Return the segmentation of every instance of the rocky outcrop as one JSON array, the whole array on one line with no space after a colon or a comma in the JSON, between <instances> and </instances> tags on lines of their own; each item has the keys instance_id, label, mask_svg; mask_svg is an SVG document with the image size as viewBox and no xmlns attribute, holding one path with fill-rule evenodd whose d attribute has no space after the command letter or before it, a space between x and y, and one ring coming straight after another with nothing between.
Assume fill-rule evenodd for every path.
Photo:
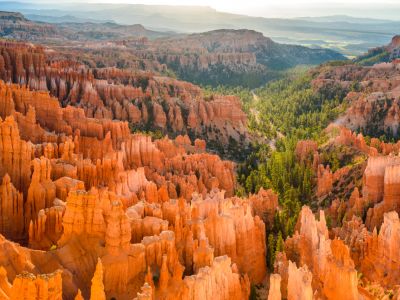
<instances>
[{"instance_id":1,"label":"rocky outcrop","mask_svg":"<svg viewBox=\"0 0 400 300\"><path fill-rule=\"evenodd\" d=\"M103 268L102 263L100 259L98 259L94 275L93 275L91 288L90 297L91 300L99 299L100 300L105 300L106 296L104 291L103 276Z\"/></svg>"},{"instance_id":2,"label":"rocky outcrop","mask_svg":"<svg viewBox=\"0 0 400 300\"><path fill-rule=\"evenodd\" d=\"M49 299L62 300L62 283L61 272L56 272L52 274L35 275L28 273L23 273L17 276L14 281L11 289L10 300L17 299Z\"/></svg>"},{"instance_id":3,"label":"rocky outcrop","mask_svg":"<svg viewBox=\"0 0 400 300\"><path fill-rule=\"evenodd\" d=\"M249 204L245 202L241 203L240 199L223 199L218 193L212 198L206 199L202 201L201 199L192 200L192 218L197 229L192 229L194 232L194 238L201 240L203 234L207 237L210 244L214 249L214 256L224 255L228 255L237 266L240 271L248 274L251 282L261 282L266 275L265 268L259 268L266 265L265 256L266 251L265 240L265 225L261 219L257 216L253 217L251 211ZM254 246L251 247L245 247L250 244Z\"/></svg>"},{"instance_id":4,"label":"rocky outcrop","mask_svg":"<svg viewBox=\"0 0 400 300\"><path fill-rule=\"evenodd\" d=\"M351 255L354 261L356 266L367 280L385 288L398 284L398 268L396 267L398 259L394 248L397 243L399 227L399 218L397 213L393 211L384 214L384 221L378 234L376 228L372 232L368 231L366 227L359 218L355 217L350 221L344 223L343 227L339 228L335 228L334 233L349 246Z\"/></svg>"},{"instance_id":5,"label":"rocky outcrop","mask_svg":"<svg viewBox=\"0 0 400 300\"><path fill-rule=\"evenodd\" d=\"M256 87L262 82L262 78L268 78L268 71L275 70L275 65L269 63L269 61L281 62L285 66L300 64L318 64L327 58L339 57L333 52L322 52L295 46L278 44L256 31L243 29L239 30L222 29L203 33L198 33L180 37L173 37L166 39L158 40L148 44L147 51L141 51L140 57L148 59L154 58L159 62L165 64L185 80L216 86L220 84L233 85L241 82L245 85L252 88ZM251 82L246 82L246 79L250 74L253 78ZM224 78L220 74L230 74L230 78Z\"/></svg>"},{"instance_id":6,"label":"rocky outcrop","mask_svg":"<svg viewBox=\"0 0 400 300\"><path fill-rule=\"evenodd\" d=\"M361 263L361 271L372 280L379 281L384 286L389 286L398 284L399 280L399 270L397 267L399 259L397 249L400 227L400 223L398 215L396 212L389 212L384 215L384 220L378 235L376 229L375 229L372 234L369 234L365 242L364 247L365 247L364 258Z\"/></svg>"},{"instance_id":7,"label":"rocky outcrop","mask_svg":"<svg viewBox=\"0 0 400 300\"><path fill-rule=\"evenodd\" d=\"M325 272L323 282L323 294L329 299L358 299L359 296L357 286L358 285L357 272L354 264L350 256L349 249L342 241L336 239L331 242L331 255L328 256L325 268ZM337 289L339 281L342 289Z\"/></svg>"},{"instance_id":8,"label":"rocky outcrop","mask_svg":"<svg viewBox=\"0 0 400 300\"><path fill-rule=\"evenodd\" d=\"M0 295L1 299L8 300L11 294L11 290L12 286L8 281L7 277L7 273L5 269L2 267L0 267Z\"/></svg>"},{"instance_id":9,"label":"rocky outcrop","mask_svg":"<svg viewBox=\"0 0 400 300\"><path fill-rule=\"evenodd\" d=\"M80 290L78 290L78 292L75 298L73 299L76 300L84 300L84 299Z\"/></svg>"},{"instance_id":10,"label":"rocky outcrop","mask_svg":"<svg viewBox=\"0 0 400 300\"><path fill-rule=\"evenodd\" d=\"M1 299L7 300L28 299L37 300L41 299L48 300L54 299L57 300L62 300L62 280L61 271L57 271L53 273L49 274L34 275L33 273L24 272L16 276L11 285L8 281L6 270L2 267L0 267L0 293Z\"/></svg>"},{"instance_id":11,"label":"rocky outcrop","mask_svg":"<svg viewBox=\"0 0 400 300\"><path fill-rule=\"evenodd\" d=\"M10 299L16 282L22 292L41 290L48 298L84 299L248 299L251 285L270 280L269 299L342 299L355 299L369 294L369 281L385 289L395 288L399 283L397 248L399 196L397 155L400 146L372 139L368 145L363 136L343 127L334 126L326 132L331 135L328 145L351 147L360 156L370 156L364 176L362 190L350 186L351 197L334 201L326 211L334 220L329 225L342 227L329 230L322 210L317 219L309 208L303 207L294 235L286 240L283 253L276 253L275 274L267 279L266 260L266 232L275 232L275 215L280 211L277 195L271 190L262 190L246 198L235 197L235 164L205 151L216 141L226 144L228 148L239 149L249 141L246 126L247 120L236 97L228 96L205 96L200 88L192 84L148 73L108 68L91 69L76 62L59 60L58 53L36 46L1 42L0 77L15 84L0 82L1 115L0 176L0 273L0 298ZM318 200L325 200L337 191L337 182L353 174L349 166L333 172L318 151L318 145L311 141L300 141L296 147L296 158L316 172ZM347 96L356 120L338 120L341 125L351 122L367 127L374 109L388 109L383 126L395 131L398 111L397 100L380 107L384 101L376 94L374 99L353 93ZM353 66L351 70L358 73L357 77L344 69L331 75L353 81L358 78L371 79L371 93L381 90L388 95L396 96L396 90L376 78L389 75L388 81L395 85L393 65L365 69ZM199 55L197 66L204 70L215 64L229 65L232 58L252 63L252 57L224 52L223 56ZM131 134L131 130L153 130L175 137L158 139L146 134ZM191 55L181 65L192 66ZM364 278L358 279L356 270L362 272ZM173 61L178 57L165 56L166 60ZM246 47L239 40L235 47ZM6 239L17 241L27 248Z\"/></svg>"},{"instance_id":12,"label":"rocky outcrop","mask_svg":"<svg viewBox=\"0 0 400 300\"><path fill-rule=\"evenodd\" d=\"M316 196L319 197L329 194L331 192L333 185L333 174L331 170L330 169L329 164L326 168L322 165L318 165L317 176L317 187Z\"/></svg>"},{"instance_id":13,"label":"rocky outcrop","mask_svg":"<svg viewBox=\"0 0 400 300\"><path fill-rule=\"evenodd\" d=\"M282 299L281 292L281 276L278 274L271 274L270 277L269 291L268 296L268 300L278 300Z\"/></svg>"},{"instance_id":14,"label":"rocky outcrop","mask_svg":"<svg viewBox=\"0 0 400 300\"><path fill-rule=\"evenodd\" d=\"M293 299L309 300L313 299L313 291L311 286L312 278L312 273L308 270L307 265L300 268L297 268L296 264L290 261L289 260L288 277L288 288L287 286L288 294L288 299Z\"/></svg>"},{"instance_id":15,"label":"rocky outcrop","mask_svg":"<svg viewBox=\"0 0 400 300\"><path fill-rule=\"evenodd\" d=\"M105 197L100 198L100 193L95 189L90 190L92 191L87 192L79 190L70 192L66 202L66 207L63 219L63 233L58 243L59 247L65 245L69 240L75 236L87 238L103 238L106 230L106 225L103 213L103 206L107 207L109 204L108 192L104 194ZM81 225L85 223L85 227Z\"/></svg>"},{"instance_id":16,"label":"rocky outcrop","mask_svg":"<svg viewBox=\"0 0 400 300\"><path fill-rule=\"evenodd\" d=\"M249 295L249 280L245 277L243 278L234 271L234 267L231 264L230 257L225 256L215 258L211 267L201 268L197 274L192 276L186 277L183 281L179 299L247 299Z\"/></svg>"},{"instance_id":17,"label":"rocky outcrop","mask_svg":"<svg viewBox=\"0 0 400 300\"><path fill-rule=\"evenodd\" d=\"M351 220L354 216L363 217L367 208L367 203L365 198L361 197L358 188L355 188L352 193L349 199L348 204L349 209L346 212L346 218L347 220Z\"/></svg>"},{"instance_id":18,"label":"rocky outcrop","mask_svg":"<svg viewBox=\"0 0 400 300\"><path fill-rule=\"evenodd\" d=\"M298 160L303 162L310 158L318 149L318 145L315 141L311 140L300 140L296 145L295 153Z\"/></svg>"},{"instance_id":19,"label":"rocky outcrop","mask_svg":"<svg viewBox=\"0 0 400 300\"><path fill-rule=\"evenodd\" d=\"M398 137L399 119L398 115L399 109L399 83L398 79L399 69L399 62L395 60L387 63L378 63L372 66L367 66L363 67L355 64L349 64L342 66L330 67L317 71L318 75L314 80L313 84L316 89L333 88L340 89L347 94L346 101L350 104L345 113L336 120L336 124L344 126L354 131L360 131L369 136L378 137L385 135L391 137ZM390 48L387 58L391 55L390 53L394 48ZM383 48L383 52L388 51Z\"/></svg>"},{"instance_id":20,"label":"rocky outcrop","mask_svg":"<svg viewBox=\"0 0 400 300\"><path fill-rule=\"evenodd\" d=\"M63 232L63 217L65 210L64 204L59 203L62 205L53 206L49 208L43 209L39 211L36 219L30 221L29 230L29 247L35 249L49 250L56 245L58 241L61 237Z\"/></svg>"},{"instance_id":21,"label":"rocky outcrop","mask_svg":"<svg viewBox=\"0 0 400 300\"><path fill-rule=\"evenodd\" d=\"M32 164L34 169L31 180L31 183L28 190L26 203L25 204L25 219L26 227L32 220L36 220L38 214L40 210L51 207L55 199L56 193L56 188L55 184L51 181L51 166L50 162L47 158L41 157L41 159L36 159L32 161Z\"/></svg>"},{"instance_id":22,"label":"rocky outcrop","mask_svg":"<svg viewBox=\"0 0 400 300\"><path fill-rule=\"evenodd\" d=\"M347 246L340 240L330 240L323 211L320 211L319 221L317 221L311 211L308 207L303 207L299 219L297 227L298 230L293 237L286 240L285 245L285 250L290 260L294 260L301 266L307 266L312 273L312 285L313 289L328 299L337 299L341 297L348 299L358 299L357 280L357 275L354 263L350 256ZM289 297L291 287L290 282L290 269L297 270L293 264L289 260L289 280L287 289ZM338 284L346 288L340 289L336 288ZM293 290L296 294L297 289ZM305 270L303 273L308 274Z\"/></svg>"},{"instance_id":23,"label":"rocky outcrop","mask_svg":"<svg viewBox=\"0 0 400 300\"><path fill-rule=\"evenodd\" d=\"M133 299L135 300L152 300L153 298L153 290L151 286L146 282L141 289L141 292L137 294L137 297Z\"/></svg>"},{"instance_id":24,"label":"rocky outcrop","mask_svg":"<svg viewBox=\"0 0 400 300\"><path fill-rule=\"evenodd\" d=\"M4 235L6 238L14 240L19 240L23 239L24 234L25 230L24 217L24 213L23 194L14 187L8 174L3 177L2 183L0 186L0 233Z\"/></svg>"},{"instance_id":25,"label":"rocky outcrop","mask_svg":"<svg viewBox=\"0 0 400 300\"><path fill-rule=\"evenodd\" d=\"M214 249L208 245L208 241L205 239L201 239L198 246L196 242L195 246L194 244L193 259L193 264L194 272L197 273L201 268L212 265L214 257Z\"/></svg>"},{"instance_id":26,"label":"rocky outcrop","mask_svg":"<svg viewBox=\"0 0 400 300\"><path fill-rule=\"evenodd\" d=\"M199 87L170 78L155 76L149 73L136 74L116 69L109 69L93 71L74 62L66 61L51 61L46 56L51 52L45 52L43 48L30 45L9 42L0 44L2 51L1 58L0 79L9 82L13 82L35 90L47 91L65 106L69 105L83 108L79 111L67 106L64 112L64 117L73 130L79 129L83 135L88 135L87 130L98 132L89 136L99 137L100 124L91 124L86 128L71 119L77 120L84 114L89 117L100 119L118 119L122 121L129 121L136 129L160 129L165 133L175 136L181 133L187 133L193 136L206 138L221 146L225 152L234 152L232 147L239 146L247 147L251 138L246 129L247 119L237 98L230 96L213 96L209 99L204 97ZM18 112L25 114L29 108L32 112L28 118L18 115L24 135L35 141L41 140L40 130L34 131L26 124L32 124L34 114L32 110L36 110L36 118L42 127L49 124L48 117L60 119L61 111L55 109L54 105L46 105L50 99L47 93L39 92L35 100L41 99L40 103L32 100L31 108L13 104L9 96L0 113L1 117ZM38 104L47 110L55 112L44 117L38 111ZM18 98L26 93L26 89L22 88L16 93ZM66 125L58 122L52 125L57 129ZM28 135L29 131L34 135Z\"/></svg>"},{"instance_id":27,"label":"rocky outcrop","mask_svg":"<svg viewBox=\"0 0 400 300\"><path fill-rule=\"evenodd\" d=\"M363 180L363 195L367 200L369 202L374 204L382 201L384 194L384 189L385 173L386 167L395 165L400 163L400 161L397 157L383 156L377 157L369 157L367 167L364 173Z\"/></svg>"},{"instance_id":28,"label":"rocky outcrop","mask_svg":"<svg viewBox=\"0 0 400 300\"><path fill-rule=\"evenodd\" d=\"M271 189L265 191L262 187L258 193L249 197L249 201L252 207L253 215L257 216L262 219L265 224L268 229L273 226L274 219L276 211L278 208L278 195L274 193Z\"/></svg>"},{"instance_id":29,"label":"rocky outcrop","mask_svg":"<svg viewBox=\"0 0 400 300\"><path fill-rule=\"evenodd\" d=\"M367 227L371 230L375 227L379 228L383 221L383 213L394 210L398 212L400 211L400 199L397 191L399 166L400 162L398 157L390 156L380 156L378 157L370 157L368 160L368 164L363 177L363 195L364 201L372 206L368 211L366 222Z\"/></svg>"},{"instance_id":30,"label":"rocky outcrop","mask_svg":"<svg viewBox=\"0 0 400 300\"><path fill-rule=\"evenodd\" d=\"M25 194L27 192L30 182L30 177L31 173L30 164L32 157L32 144L21 139L19 133L18 127L13 117L7 117L4 121L0 121L0 134L1 138L0 149L0 178L8 174L12 183L17 189Z\"/></svg>"}]
</instances>

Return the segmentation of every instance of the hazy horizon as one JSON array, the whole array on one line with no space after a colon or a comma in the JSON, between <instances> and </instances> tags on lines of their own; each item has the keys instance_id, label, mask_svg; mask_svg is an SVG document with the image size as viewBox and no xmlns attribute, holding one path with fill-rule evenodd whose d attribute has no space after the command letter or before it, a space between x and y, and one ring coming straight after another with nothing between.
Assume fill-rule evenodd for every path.
<instances>
[{"instance_id":1,"label":"hazy horizon","mask_svg":"<svg viewBox=\"0 0 400 300\"><path fill-rule=\"evenodd\" d=\"M66 4L81 4L85 3L92 4L98 3L121 4L165 5L182 6L193 6L210 7L220 12L248 15L257 17L276 18L320 17L328 16L343 15L359 18L368 18L394 20L400 20L400 2L395 0L375 1L349 0L348 1L340 0L325 2L313 0L299 1L291 0L267 1L258 0L248 1L210 0L148 0L144 1L136 0L83 0L61 0L57 2L45 0L23 0L18 2L24 2L50 5L55 6Z\"/></svg>"}]
</instances>

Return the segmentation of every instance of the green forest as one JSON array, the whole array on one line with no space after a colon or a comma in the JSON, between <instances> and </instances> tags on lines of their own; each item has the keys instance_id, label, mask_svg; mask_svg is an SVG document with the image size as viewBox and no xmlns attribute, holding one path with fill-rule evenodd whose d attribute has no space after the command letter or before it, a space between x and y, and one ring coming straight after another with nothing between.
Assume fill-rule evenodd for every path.
<instances>
[{"instance_id":1,"label":"green forest","mask_svg":"<svg viewBox=\"0 0 400 300\"><path fill-rule=\"evenodd\" d=\"M329 86L317 91L312 88L313 75L309 70L297 69L287 73L283 79L271 82L260 88L253 90L237 88L218 87L214 92L237 95L241 99L244 109L248 113L250 130L259 137L253 147L254 151L238 167L238 195L247 195L251 193L257 193L260 188L268 189L270 188L278 194L280 209L276 214L272 228L267 228L268 245L267 254L268 267L272 270L276 252L282 251L284 238L293 234L295 225L302 206L310 203L313 192L313 180L315 176L311 159L301 162L296 159L295 148L298 141L304 139L312 139L322 144L326 139L322 130L346 108L344 100L347 91L338 86Z\"/></svg>"}]
</instances>

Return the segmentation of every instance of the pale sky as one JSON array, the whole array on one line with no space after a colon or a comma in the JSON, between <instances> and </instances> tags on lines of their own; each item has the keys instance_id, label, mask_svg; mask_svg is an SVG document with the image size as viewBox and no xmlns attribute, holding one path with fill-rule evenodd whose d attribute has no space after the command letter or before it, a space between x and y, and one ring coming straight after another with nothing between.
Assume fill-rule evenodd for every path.
<instances>
[{"instance_id":1,"label":"pale sky","mask_svg":"<svg viewBox=\"0 0 400 300\"><path fill-rule=\"evenodd\" d=\"M312 16L321 16L343 14L360 17L396 19L400 19L400 0L59 0L55 3L54 0L26 0L29 2L47 2L52 4L69 2L110 3L126 3L156 5L186 5L209 6L214 8L219 11L257 16L270 17L289 17Z\"/></svg>"}]
</instances>

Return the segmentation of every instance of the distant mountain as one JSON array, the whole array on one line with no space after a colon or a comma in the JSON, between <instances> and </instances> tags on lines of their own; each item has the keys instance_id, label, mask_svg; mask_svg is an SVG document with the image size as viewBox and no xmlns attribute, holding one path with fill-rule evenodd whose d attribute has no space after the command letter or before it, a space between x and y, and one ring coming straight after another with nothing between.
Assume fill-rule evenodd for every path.
<instances>
[{"instance_id":1,"label":"distant mountain","mask_svg":"<svg viewBox=\"0 0 400 300\"><path fill-rule=\"evenodd\" d=\"M396 59L400 59L400 35L395 35L392 39L388 45L374 48L369 50L366 54L361 55L354 60L357 64L365 66L371 66L377 63L386 62L390 62Z\"/></svg>"},{"instance_id":2,"label":"distant mountain","mask_svg":"<svg viewBox=\"0 0 400 300\"><path fill-rule=\"evenodd\" d=\"M7 21L17 22L20 21L28 21L24 16L23 14L16 12L10 12L0 11L0 20Z\"/></svg>"},{"instance_id":3,"label":"distant mountain","mask_svg":"<svg viewBox=\"0 0 400 300\"><path fill-rule=\"evenodd\" d=\"M26 18L32 21L38 21L50 23L72 23L70 22L79 23L87 23L85 22L94 23L100 23L113 22L115 21L109 20L100 20L89 18L80 18L72 15L54 16L45 16L34 14L26 14Z\"/></svg>"},{"instance_id":4,"label":"distant mountain","mask_svg":"<svg viewBox=\"0 0 400 300\"><path fill-rule=\"evenodd\" d=\"M81 41L97 41L131 39L146 37L151 39L170 36L172 32L159 32L147 29L143 26L139 24L129 25L120 25L113 22L99 23L87 22L81 23L72 17L68 22L54 23L50 23L34 21L29 20L20 13L10 12L0 12L0 37L19 40L57 43L68 41L74 42Z\"/></svg>"},{"instance_id":5,"label":"distant mountain","mask_svg":"<svg viewBox=\"0 0 400 300\"><path fill-rule=\"evenodd\" d=\"M389 42L400 26L400 22L349 17L345 16L336 16L317 18L287 19L254 17L220 12L208 7L147 5L131 4L87 4L83 3L78 6L74 4L67 4L49 3L45 4L10 2L0 2L0 9L22 12L27 16L34 15L35 20L50 22L59 22L58 18L62 18L66 16L72 16L78 20L87 21L88 19L100 21L109 20L125 25L140 24L149 29L171 31L186 33L202 32L224 28L229 29L239 29L244 28L258 31L278 42L297 44L315 47L315 46L328 48L336 50L346 55L354 56L362 54L369 49Z\"/></svg>"},{"instance_id":6,"label":"distant mountain","mask_svg":"<svg viewBox=\"0 0 400 300\"><path fill-rule=\"evenodd\" d=\"M121 25L113 22L99 23L87 22L83 23L75 22L65 22L56 24L57 28L66 32L69 39L86 40L97 40L120 39L127 39L137 37L144 37L152 39L157 38L169 36L174 33L168 32L160 32L147 29L141 24L125 25ZM67 33L72 32L69 34Z\"/></svg>"},{"instance_id":7,"label":"distant mountain","mask_svg":"<svg viewBox=\"0 0 400 300\"><path fill-rule=\"evenodd\" d=\"M382 24L387 23L392 21L390 21L381 19L365 18L361 18L353 17L345 15L331 15L333 16L312 17L300 17L295 19L302 20L313 22L346 22L350 23L367 24L376 24L380 23Z\"/></svg>"},{"instance_id":8,"label":"distant mountain","mask_svg":"<svg viewBox=\"0 0 400 300\"><path fill-rule=\"evenodd\" d=\"M44 37L49 38L53 38L58 37L58 31L56 27L52 24L48 24L39 22L33 22L27 19L20 13L10 12L6 12L2 11L0 14L0 37L21 40L37 41Z\"/></svg>"},{"instance_id":9,"label":"distant mountain","mask_svg":"<svg viewBox=\"0 0 400 300\"><path fill-rule=\"evenodd\" d=\"M298 65L316 65L329 60L341 60L346 58L337 52L327 49L313 49L301 46L276 43L261 33L251 30L238 30L224 29L219 30L154 40L146 50L146 56L150 51L153 57L161 63L165 64L177 74L179 78L200 84L213 85L240 85L254 88L280 76L280 72Z\"/></svg>"}]
</instances>

